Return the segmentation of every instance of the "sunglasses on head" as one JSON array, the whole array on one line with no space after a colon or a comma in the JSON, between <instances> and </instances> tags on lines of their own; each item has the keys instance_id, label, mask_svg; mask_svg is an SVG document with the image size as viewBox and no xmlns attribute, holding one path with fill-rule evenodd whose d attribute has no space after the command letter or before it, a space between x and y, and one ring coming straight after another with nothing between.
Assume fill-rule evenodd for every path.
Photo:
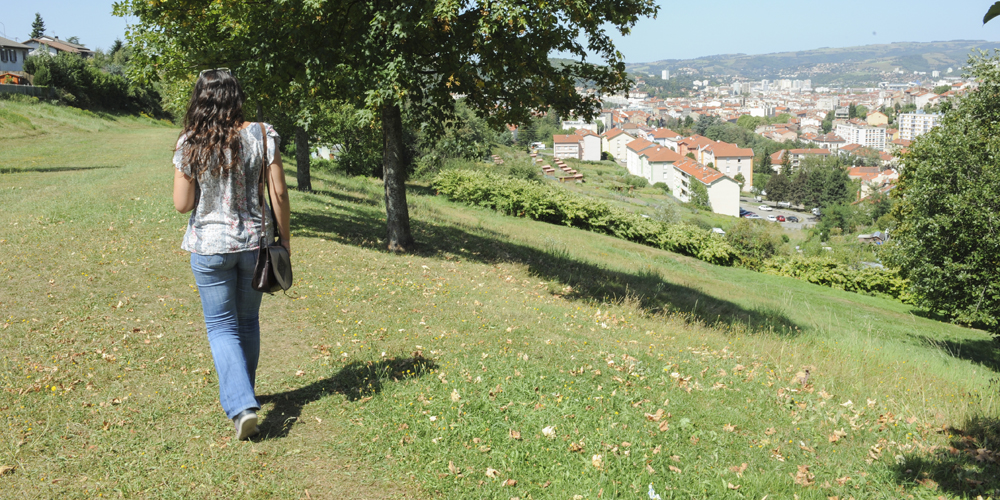
<instances>
[{"instance_id":1,"label":"sunglasses on head","mask_svg":"<svg viewBox=\"0 0 1000 500\"><path fill-rule=\"evenodd\" d=\"M222 71L226 73L227 74L231 75L231 70L228 68L216 68L212 69L208 69L202 70L199 74L199 78L203 77L207 72L214 71Z\"/></svg>"}]
</instances>

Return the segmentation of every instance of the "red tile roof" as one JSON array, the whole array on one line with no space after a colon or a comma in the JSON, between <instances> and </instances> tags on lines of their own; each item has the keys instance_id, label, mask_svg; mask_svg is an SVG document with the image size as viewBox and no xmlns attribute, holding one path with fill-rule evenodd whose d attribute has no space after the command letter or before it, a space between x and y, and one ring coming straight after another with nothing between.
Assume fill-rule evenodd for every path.
<instances>
[{"instance_id":1,"label":"red tile roof","mask_svg":"<svg viewBox=\"0 0 1000 500\"><path fill-rule=\"evenodd\" d=\"M553 140L554 144L579 144L581 137L577 135L573 134L571 135L553 135Z\"/></svg>"},{"instance_id":2,"label":"red tile roof","mask_svg":"<svg viewBox=\"0 0 1000 500\"><path fill-rule=\"evenodd\" d=\"M643 151L641 156L645 156L650 163L674 163L682 161L686 158L666 147L657 147L655 148L650 148Z\"/></svg>"},{"instance_id":3,"label":"red tile roof","mask_svg":"<svg viewBox=\"0 0 1000 500\"><path fill-rule=\"evenodd\" d=\"M708 185L726 176L720 172L714 169L703 166L693 160L687 159L682 159L684 160L673 164L674 167L697 179L703 183Z\"/></svg>"},{"instance_id":4,"label":"red tile roof","mask_svg":"<svg viewBox=\"0 0 1000 500\"><path fill-rule=\"evenodd\" d=\"M653 131L653 139L671 139L683 137L679 134L667 128L658 128Z\"/></svg>"},{"instance_id":5,"label":"red tile roof","mask_svg":"<svg viewBox=\"0 0 1000 500\"><path fill-rule=\"evenodd\" d=\"M750 157L754 156L753 150L749 148L739 148L737 145L723 142L716 142L709 145L706 149L712 152L716 158L741 157Z\"/></svg>"},{"instance_id":6,"label":"red tile roof","mask_svg":"<svg viewBox=\"0 0 1000 500\"><path fill-rule=\"evenodd\" d=\"M652 146L656 146L656 144L652 142L645 139L640 138L632 141L627 144L627 148L636 152L640 152Z\"/></svg>"}]
</instances>

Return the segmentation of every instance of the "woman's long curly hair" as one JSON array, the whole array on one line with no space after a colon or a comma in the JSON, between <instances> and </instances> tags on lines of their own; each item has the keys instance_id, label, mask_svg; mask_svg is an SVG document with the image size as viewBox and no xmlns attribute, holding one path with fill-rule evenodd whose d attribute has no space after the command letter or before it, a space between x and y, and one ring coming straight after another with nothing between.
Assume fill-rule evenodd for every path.
<instances>
[{"instance_id":1,"label":"woman's long curly hair","mask_svg":"<svg viewBox=\"0 0 1000 500\"><path fill-rule=\"evenodd\" d=\"M197 80L184 120L184 128L180 136L186 136L183 157L183 161L192 167L192 172L200 176L208 169L212 175L218 175L222 172L228 172L240 164L242 145L239 132L244 120L243 107L245 97L238 81L229 72L221 70L211 70L203 73Z\"/></svg>"}]
</instances>

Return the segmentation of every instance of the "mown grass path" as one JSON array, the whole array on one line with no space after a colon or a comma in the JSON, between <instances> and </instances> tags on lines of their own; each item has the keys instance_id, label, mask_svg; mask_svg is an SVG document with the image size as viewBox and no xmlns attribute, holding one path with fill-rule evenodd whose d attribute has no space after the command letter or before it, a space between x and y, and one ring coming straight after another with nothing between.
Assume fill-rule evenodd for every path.
<instances>
[{"instance_id":1,"label":"mown grass path","mask_svg":"<svg viewBox=\"0 0 1000 500\"><path fill-rule=\"evenodd\" d=\"M0 227L0 423L0 468L0 497L309 498L639 498L652 486L664 498L870 498L997 495L997 358L987 335L922 318L902 304L702 262L590 233L502 216L448 203L419 185L411 185L411 216L420 249L413 255L392 255L379 250L385 214L377 182L318 173L313 194L293 192L294 297L264 297L259 392L263 405L262 437L249 443L231 442L231 425L218 407L215 376L186 254L178 248L186 217L172 211L170 151L178 131L147 120L97 117L62 108L0 102L0 110L22 116L36 128L31 133L0 127Z\"/></svg>"}]
</instances>

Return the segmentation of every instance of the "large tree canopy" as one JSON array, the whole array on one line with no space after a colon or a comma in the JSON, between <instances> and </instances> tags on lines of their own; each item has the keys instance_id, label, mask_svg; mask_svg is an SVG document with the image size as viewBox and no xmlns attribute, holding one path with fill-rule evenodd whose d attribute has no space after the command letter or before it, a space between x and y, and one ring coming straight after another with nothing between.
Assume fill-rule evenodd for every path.
<instances>
[{"instance_id":1,"label":"large tree canopy","mask_svg":"<svg viewBox=\"0 0 1000 500\"><path fill-rule=\"evenodd\" d=\"M892 192L897 201L893 213L899 224L892 236L888 262L899 268L902 275L910 280L912 291L921 305L949 317L958 322L986 327L995 334L1000 333L1000 167L1000 56L983 54L970 58L969 66L980 87L959 100L957 107L945 114L941 124L917 139L901 157L903 166L899 186Z\"/></svg>"},{"instance_id":2,"label":"large tree canopy","mask_svg":"<svg viewBox=\"0 0 1000 500\"><path fill-rule=\"evenodd\" d=\"M470 109L496 127L526 122L533 114L552 108L558 115L594 116L601 106L600 94L629 88L622 54L615 49L609 30L625 34L642 17L657 14L653 0L554 0L419 0L404 2L385 0L291 0L255 1L179 0L168 2L123 0L116 4L116 14L136 16L140 21L129 36L145 55L145 73L187 79L200 68L228 65L258 99L287 102L336 98L364 106L381 124L384 136L383 167L387 212L387 247L399 251L412 247L403 181L408 161L403 153L403 109L416 126L426 131L439 130L455 110L455 96L461 94ZM555 65L548 58L555 53L573 58L574 62ZM580 92L584 86L598 93Z\"/></svg>"}]
</instances>

